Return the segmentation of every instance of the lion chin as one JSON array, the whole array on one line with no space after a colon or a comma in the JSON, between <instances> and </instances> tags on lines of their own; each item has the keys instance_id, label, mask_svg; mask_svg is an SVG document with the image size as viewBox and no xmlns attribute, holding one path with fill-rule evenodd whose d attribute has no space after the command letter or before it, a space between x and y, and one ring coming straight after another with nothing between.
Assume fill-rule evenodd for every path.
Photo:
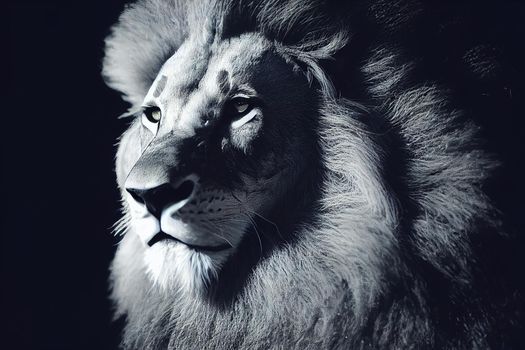
<instances>
[{"instance_id":1,"label":"lion chin","mask_svg":"<svg viewBox=\"0 0 525 350\"><path fill-rule=\"evenodd\" d=\"M205 291L211 282L217 278L219 269L226 258L222 253L211 253L211 255L199 252L183 244L170 242L165 242L161 244L157 244L146 251L144 255L144 260L148 273L154 284L166 292L172 292L175 290L186 293L193 294Z\"/></svg>"},{"instance_id":2,"label":"lion chin","mask_svg":"<svg viewBox=\"0 0 525 350\"><path fill-rule=\"evenodd\" d=\"M520 291L514 288L505 269L510 226L489 189L490 184L505 185L495 174L502 161L487 147L483 125L501 107L511 114L517 113L501 94L485 94L479 85L500 92L498 76L505 65L485 44L459 39L458 33L479 34L474 24L463 28L452 7L415 1L376 1L341 4L321 0L185 1L139 0L126 8L106 41L103 73L107 83L130 103L129 126L120 139L116 160L117 182L122 195L123 215L116 228L122 237L111 267L112 296L117 316L126 316L122 347L132 349L499 349L518 338Z\"/></svg>"}]
</instances>

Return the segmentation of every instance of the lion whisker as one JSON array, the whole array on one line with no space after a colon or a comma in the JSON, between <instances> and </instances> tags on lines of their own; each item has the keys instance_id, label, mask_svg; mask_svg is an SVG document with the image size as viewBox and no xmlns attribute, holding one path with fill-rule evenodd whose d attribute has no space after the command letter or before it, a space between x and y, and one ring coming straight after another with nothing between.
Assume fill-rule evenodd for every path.
<instances>
[{"instance_id":1,"label":"lion whisker","mask_svg":"<svg viewBox=\"0 0 525 350\"><path fill-rule=\"evenodd\" d=\"M217 225L211 221L207 219L206 219L202 222L204 226L208 226L208 229L210 226L208 225L212 225L211 228L215 228L219 230L222 234L224 234L221 228ZM224 240L225 241L233 248L234 246L227 238L222 235L217 234L217 233L212 230L210 230L208 231L217 237Z\"/></svg>"},{"instance_id":2,"label":"lion whisker","mask_svg":"<svg viewBox=\"0 0 525 350\"><path fill-rule=\"evenodd\" d=\"M131 217L126 212L122 217L117 220L111 227L112 232L114 236L122 236L128 229L130 225L131 221Z\"/></svg>"},{"instance_id":3,"label":"lion whisker","mask_svg":"<svg viewBox=\"0 0 525 350\"><path fill-rule=\"evenodd\" d=\"M287 241L286 240L283 235L282 235L278 226L276 223L266 218L262 215L253 210L250 210L250 208L246 207L246 210L260 218L270 224L275 228L278 235L283 241Z\"/></svg>"},{"instance_id":4,"label":"lion whisker","mask_svg":"<svg viewBox=\"0 0 525 350\"><path fill-rule=\"evenodd\" d=\"M288 242L287 241L281 233L279 228L277 224L274 222L266 218L262 215L258 213L246 203L242 201L238 198L232 193L231 193L233 198L236 199L243 208L247 212L248 216L250 213L258 217L272 225L275 229L280 239L286 242ZM253 219L249 216L251 221Z\"/></svg>"},{"instance_id":5,"label":"lion whisker","mask_svg":"<svg viewBox=\"0 0 525 350\"><path fill-rule=\"evenodd\" d=\"M252 225L255 231L256 235L257 236L260 248L260 257L262 257L263 253L262 242L261 237L257 229L257 226L253 220L248 213L245 213L245 214L248 218Z\"/></svg>"}]
</instances>

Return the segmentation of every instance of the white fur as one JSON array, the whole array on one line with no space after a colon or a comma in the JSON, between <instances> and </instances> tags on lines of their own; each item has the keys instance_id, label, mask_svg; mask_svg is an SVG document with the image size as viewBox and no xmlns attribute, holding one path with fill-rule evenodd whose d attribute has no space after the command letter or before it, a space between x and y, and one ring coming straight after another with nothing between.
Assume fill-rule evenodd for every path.
<instances>
[{"instance_id":1,"label":"white fur","mask_svg":"<svg viewBox=\"0 0 525 350\"><path fill-rule=\"evenodd\" d=\"M178 242L162 242L154 245L145 251L144 258L145 265L150 276L155 284L167 293L183 293L186 295L191 296L206 289L206 287L213 279L217 278L217 273L221 265L228 258L228 252L206 253L206 254L198 252Z\"/></svg>"}]
</instances>

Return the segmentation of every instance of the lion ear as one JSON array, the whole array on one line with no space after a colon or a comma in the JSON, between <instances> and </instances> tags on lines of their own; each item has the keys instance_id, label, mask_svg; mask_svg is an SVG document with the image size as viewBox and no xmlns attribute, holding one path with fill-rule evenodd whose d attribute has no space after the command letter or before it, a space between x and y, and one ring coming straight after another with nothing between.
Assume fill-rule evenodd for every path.
<instances>
[{"instance_id":1,"label":"lion ear","mask_svg":"<svg viewBox=\"0 0 525 350\"><path fill-rule=\"evenodd\" d=\"M163 63L177 50L186 35L187 24L184 20L184 0L175 1L143 0L126 7L119 19L118 23L113 26L110 34L105 41L105 55L103 61L102 75L107 85L122 93L123 99L131 104L133 109L141 104L150 86L154 80Z\"/></svg>"}]
</instances>

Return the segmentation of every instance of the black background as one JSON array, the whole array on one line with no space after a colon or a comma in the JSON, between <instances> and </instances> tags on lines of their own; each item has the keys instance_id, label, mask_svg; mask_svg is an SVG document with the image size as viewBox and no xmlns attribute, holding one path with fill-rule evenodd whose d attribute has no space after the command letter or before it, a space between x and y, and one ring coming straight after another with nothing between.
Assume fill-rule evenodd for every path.
<instances>
[{"instance_id":1,"label":"black background","mask_svg":"<svg viewBox=\"0 0 525 350\"><path fill-rule=\"evenodd\" d=\"M8 98L2 105L1 148L2 152L1 179L1 197L2 275L1 279L3 335L0 339L0 349L115 349L119 340L120 324L111 322L111 305L108 299L108 267L119 239L111 234L111 227L119 217L119 198L113 169L116 139L126 127L126 122L116 118L128 108L118 94L106 87L100 75L104 40L124 6L124 1L93 0L83 1L10 1L3 11L7 16L8 44L2 46L2 56L8 59L7 82L3 81ZM519 218L524 208L523 202L511 202L507 210ZM515 148L523 146L523 139L503 140L500 136L498 140ZM523 169L523 158L517 163L508 162L513 168ZM524 130L522 119L519 129Z\"/></svg>"},{"instance_id":2,"label":"black background","mask_svg":"<svg viewBox=\"0 0 525 350\"><path fill-rule=\"evenodd\" d=\"M7 333L0 338L0 349L113 349L118 343L118 324L111 323L111 306L108 300L108 267L118 239L111 234L111 227L119 215L118 195L113 168L116 138L125 129L125 122L116 118L128 108L117 93L106 87L100 75L104 39L124 6L124 1L12 1L1 11L8 15L8 46L2 48L2 56L8 58L7 85L8 100L3 105L1 134L2 150L1 214L2 236L2 331Z\"/></svg>"}]
</instances>

